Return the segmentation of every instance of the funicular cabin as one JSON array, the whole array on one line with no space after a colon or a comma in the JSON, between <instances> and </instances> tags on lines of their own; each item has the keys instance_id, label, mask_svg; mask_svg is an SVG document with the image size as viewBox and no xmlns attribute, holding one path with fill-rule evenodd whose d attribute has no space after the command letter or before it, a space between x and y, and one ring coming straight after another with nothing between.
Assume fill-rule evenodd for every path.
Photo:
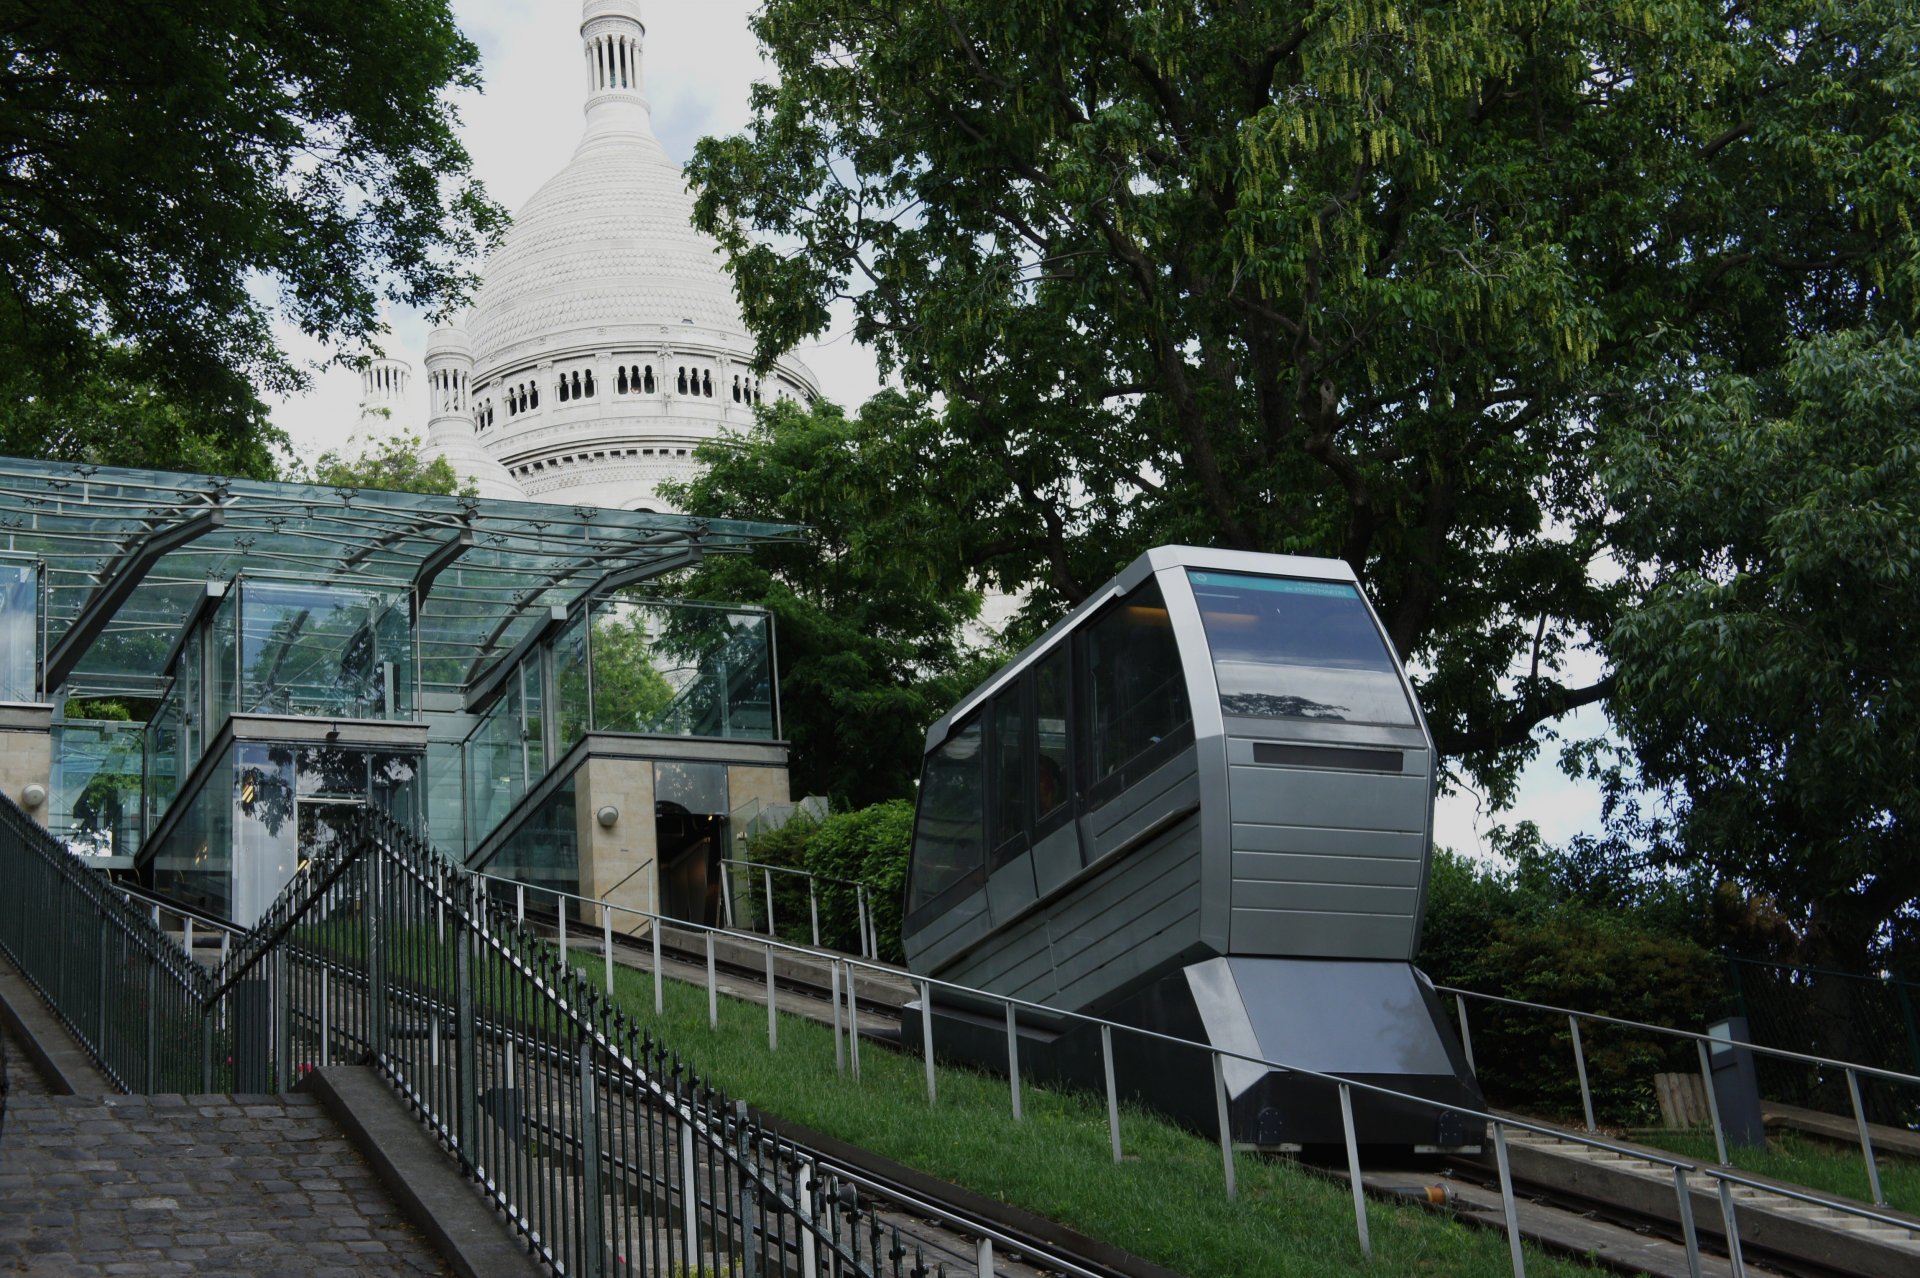
<instances>
[{"instance_id":1,"label":"funicular cabin","mask_svg":"<svg viewBox=\"0 0 1920 1278\"><path fill-rule=\"evenodd\" d=\"M915 973L1455 1103L1478 1106L1479 1091L1426 979L1413 968L1424 907L1432 828L1434 749L1410 683L1349 566L1338 561L1165 546L1144 555L972 693L928 732L902 938ZM1339 1142L1339 1108L1323 1085L1243 1063L1226 1064L1234 1139L1269 1150ZM1203 1128L1217 1126L1211 1065L1204 1055L1119 1035L1122 1086ZM1098 1032L1022 1011L1021 1065L1099 1086ZM1358 1118L1363 1143L1426 1149L1475 1143L1479 1129L1436 1113L1361 1102ZM1004 1068L1006 1031L997 1007L935 997L935 1029L946 1050Z\"/></svg>"},{"instance_id":2,"label":"funicular cabin","mask_svg":"<svg viewBox=\"0 0 1920 1278\"><path fill-rule=\"evenodd\" d=\"M645 583L712 554L739 553L796 531L779 526L580 507L312 487L0 459L0 790L105 873L226 921L251 925L297 871L364 807L378 807L424 833L438 850L473 867L533 885L531 905L552 909L554 890L714 922L730 815L788 801L769 616L759 611L638 596Z\"/></svg>"}]
</instances>

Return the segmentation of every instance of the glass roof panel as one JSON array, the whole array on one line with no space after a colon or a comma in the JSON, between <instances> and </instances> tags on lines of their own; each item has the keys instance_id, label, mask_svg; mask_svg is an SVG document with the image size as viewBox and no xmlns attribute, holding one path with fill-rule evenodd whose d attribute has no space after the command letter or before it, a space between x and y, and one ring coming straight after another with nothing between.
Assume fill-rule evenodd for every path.
<instances>
[{"instance_id":1,"label":"glass roof panel","mask_svg":"<svg viewBox=\"0 0 1920 1278\"><path fill-rule=\"evenodd\" d=\"M803 531L790 525L695 518L600 508L327 487L0 458L0 551L33 556L47 563L48 651L53 651L115 573L144 565L144 574L78 663L71 678L86 683L156 679L178 628L210 582L225 582L244 570L384 590L410 591L425 562L472 530L473 544L440 573L420 611L421 656L470 673L511 648L551 606L567 606L610 575L674 569L688 553L740 553L764 542L791 540Z\"/></svg>"}]
</instances>

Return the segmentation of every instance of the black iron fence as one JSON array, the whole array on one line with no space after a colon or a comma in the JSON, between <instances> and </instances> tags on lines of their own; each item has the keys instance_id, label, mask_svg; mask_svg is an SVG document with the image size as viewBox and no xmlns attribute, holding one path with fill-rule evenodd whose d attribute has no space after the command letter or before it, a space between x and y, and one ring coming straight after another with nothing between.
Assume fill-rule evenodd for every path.
<instances>
[{"instance_id":1,"label":"black iron fence","mask_svg":"<svg viewBox=\"0 0 1920 1278\"><path fill-rule=\"evenodd\" d=\"M748 1118L745 1108L703 1082L664 1046L638 1034L559 954L486 899L482 885L379 812L365 812L347 838L305 866L262 923L211 973L5 800L0 798L0 879L17 888L0 912L0 944L118 1083L130 1091L279 1091L312 1069L346 1061L373 1063L394 1085L556 1274L927 1275L933 1271L851 1188Z\"/></svg>"},{"instance_id":2,"label":"black iron fence","mask_svg":"<svg viewBox=\"0 0 1920 1278\"><path fill-rule=\"evenodd\" d=\"M1730 983L1738 1013L1746 1018L1754 1042L1911 1074L1920 1074L1920 985L1898 979L1728 956ZM1779 1101L1823 1109L1844 1108L1846 1080L1836 1072L1769 1059L1759 1065L1764 1094ZM1873 1120L1908 1127L1920 1125L1920 1097L1913 1090L1866 1083L1865 1106Z\"/></svg>"}]
</instances>

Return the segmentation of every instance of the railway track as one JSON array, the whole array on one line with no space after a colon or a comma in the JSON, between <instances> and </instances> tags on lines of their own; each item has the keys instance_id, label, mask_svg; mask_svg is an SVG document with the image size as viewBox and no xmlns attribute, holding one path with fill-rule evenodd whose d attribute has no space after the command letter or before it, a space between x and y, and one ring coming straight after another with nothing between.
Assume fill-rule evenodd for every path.
<instances>
[{"instance_id":1,"label":"railway track","mask_svg":"<svg viewBox=\"0 0 1920 1278\"><path fill-rule=\"evenodd\" d=\"M1521 1234L1541 1247L1622 1272L1693 1278L1676 1214L1645 1209L1646 1195L1610 1192L1607 1177L1523 1174L1516 1168L1514 1180ZM971 1213L955 1200L954 1188L922 1177L904 1181L897 1167L830 1142L816 1133L803 1133L786 1128L825 1164L863 1187L902 1221L940 1219L995 1237L997 1272L1022 1273L1000 1260L1011 1252L1034 1272L1085 1275L1164 1273L1131 1256L1088 1256L1087 1243L1052 1243L996 1213L994 1203ZM1702 1278L1749 1274L1759 1278L1900 1278L1920 1271L1920 1238L1911 1263L1897 1251L1877 1258L1864 1251L1825 1245L1828 1233L1859 1244L1863 1231L1811 1219L1816 1213L1796 1205L1801 1231L1764 1231L1767 1242L1745 1239L1756 1212L1783 1208L1741 1191L1743 1253L1739 1266L1727 1255L1718 1209L1696 1208ZM1485 1163L1466 1157L1446 1161L1446 1209L1467 1223L1504 1231L1504 1211L1489 1154ZM727 938L715 945L712 982L717 993L763 1004L769 981L763 945L748 937ZM835 1024L835 995L822 958L815 974L801 969L801 960L784 957L775 967L772 981L779 1010ZM897 981L876 980L859 988L859 1036L868 1043L898 1048L901 1004L915 996L911 980L903 971ZM663 976L686 983L707 984L708 953L696 935L666 929L662 939ZM1418 1174L1385 1171L1364 1174L1364 1188L1383 1201L1406 1203L1425 1189ZM965 1272L977 1262L952 1227L928 1247L956 1272ZM651 971L651 943L616 938L616 962ZM1555 1152L1536 1140L1528 1165L1551 1167ZM1314 1168L1343 1181L1343 1170ZM784 1126L778 1116L763 1115L772 1127ZM581 945L598 953L597 936ZM1664 1190L1669 1208L1674 1202L1670 1184Z\"/></svg>"}]
</instances>

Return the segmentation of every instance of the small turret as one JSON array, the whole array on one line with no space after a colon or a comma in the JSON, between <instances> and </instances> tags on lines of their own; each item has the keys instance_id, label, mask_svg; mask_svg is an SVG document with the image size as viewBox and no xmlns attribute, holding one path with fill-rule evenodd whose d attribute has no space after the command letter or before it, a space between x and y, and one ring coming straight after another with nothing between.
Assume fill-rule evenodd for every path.
<instances>
[{"instance_id":1,"label":"small turret","mask_svg":"<svg viewBox=\"0 0 1920 1278\"><path fill-rule=\"evenodd\" d=\"M445 458L463 481L472 480L482 498L523 499L524 494L507 470L478 443L472 401L473 348L466 328L455 325L436 328L429 337L425 362L430 399L427 454Z\"/></svg>"},{"instance_id":2,"label":"small turret","mask_svg":"<svg viewBox=\"0 0 1920 1278\"><path fill-rule=\"evenodd\" d=\"M411 382L412 368L407 361L386 357L377 357L361 372L362 390L357 431L363 434L371 428L375 433L383 432L397 415L404 411Z\"/></svg>"},{"instance_id":3,"label":"small turret","mask_svg":"<svg viewBox=\"0 0 1920 1278\"><path fill-rule=\"evenodd\" d=\"M584 0L581 33L588 79L587 128L583 146L609 136L638 133L651 136L650 105L644 91L643 54L646 31L637 0Z\"/></svg>"}]
</instances>

